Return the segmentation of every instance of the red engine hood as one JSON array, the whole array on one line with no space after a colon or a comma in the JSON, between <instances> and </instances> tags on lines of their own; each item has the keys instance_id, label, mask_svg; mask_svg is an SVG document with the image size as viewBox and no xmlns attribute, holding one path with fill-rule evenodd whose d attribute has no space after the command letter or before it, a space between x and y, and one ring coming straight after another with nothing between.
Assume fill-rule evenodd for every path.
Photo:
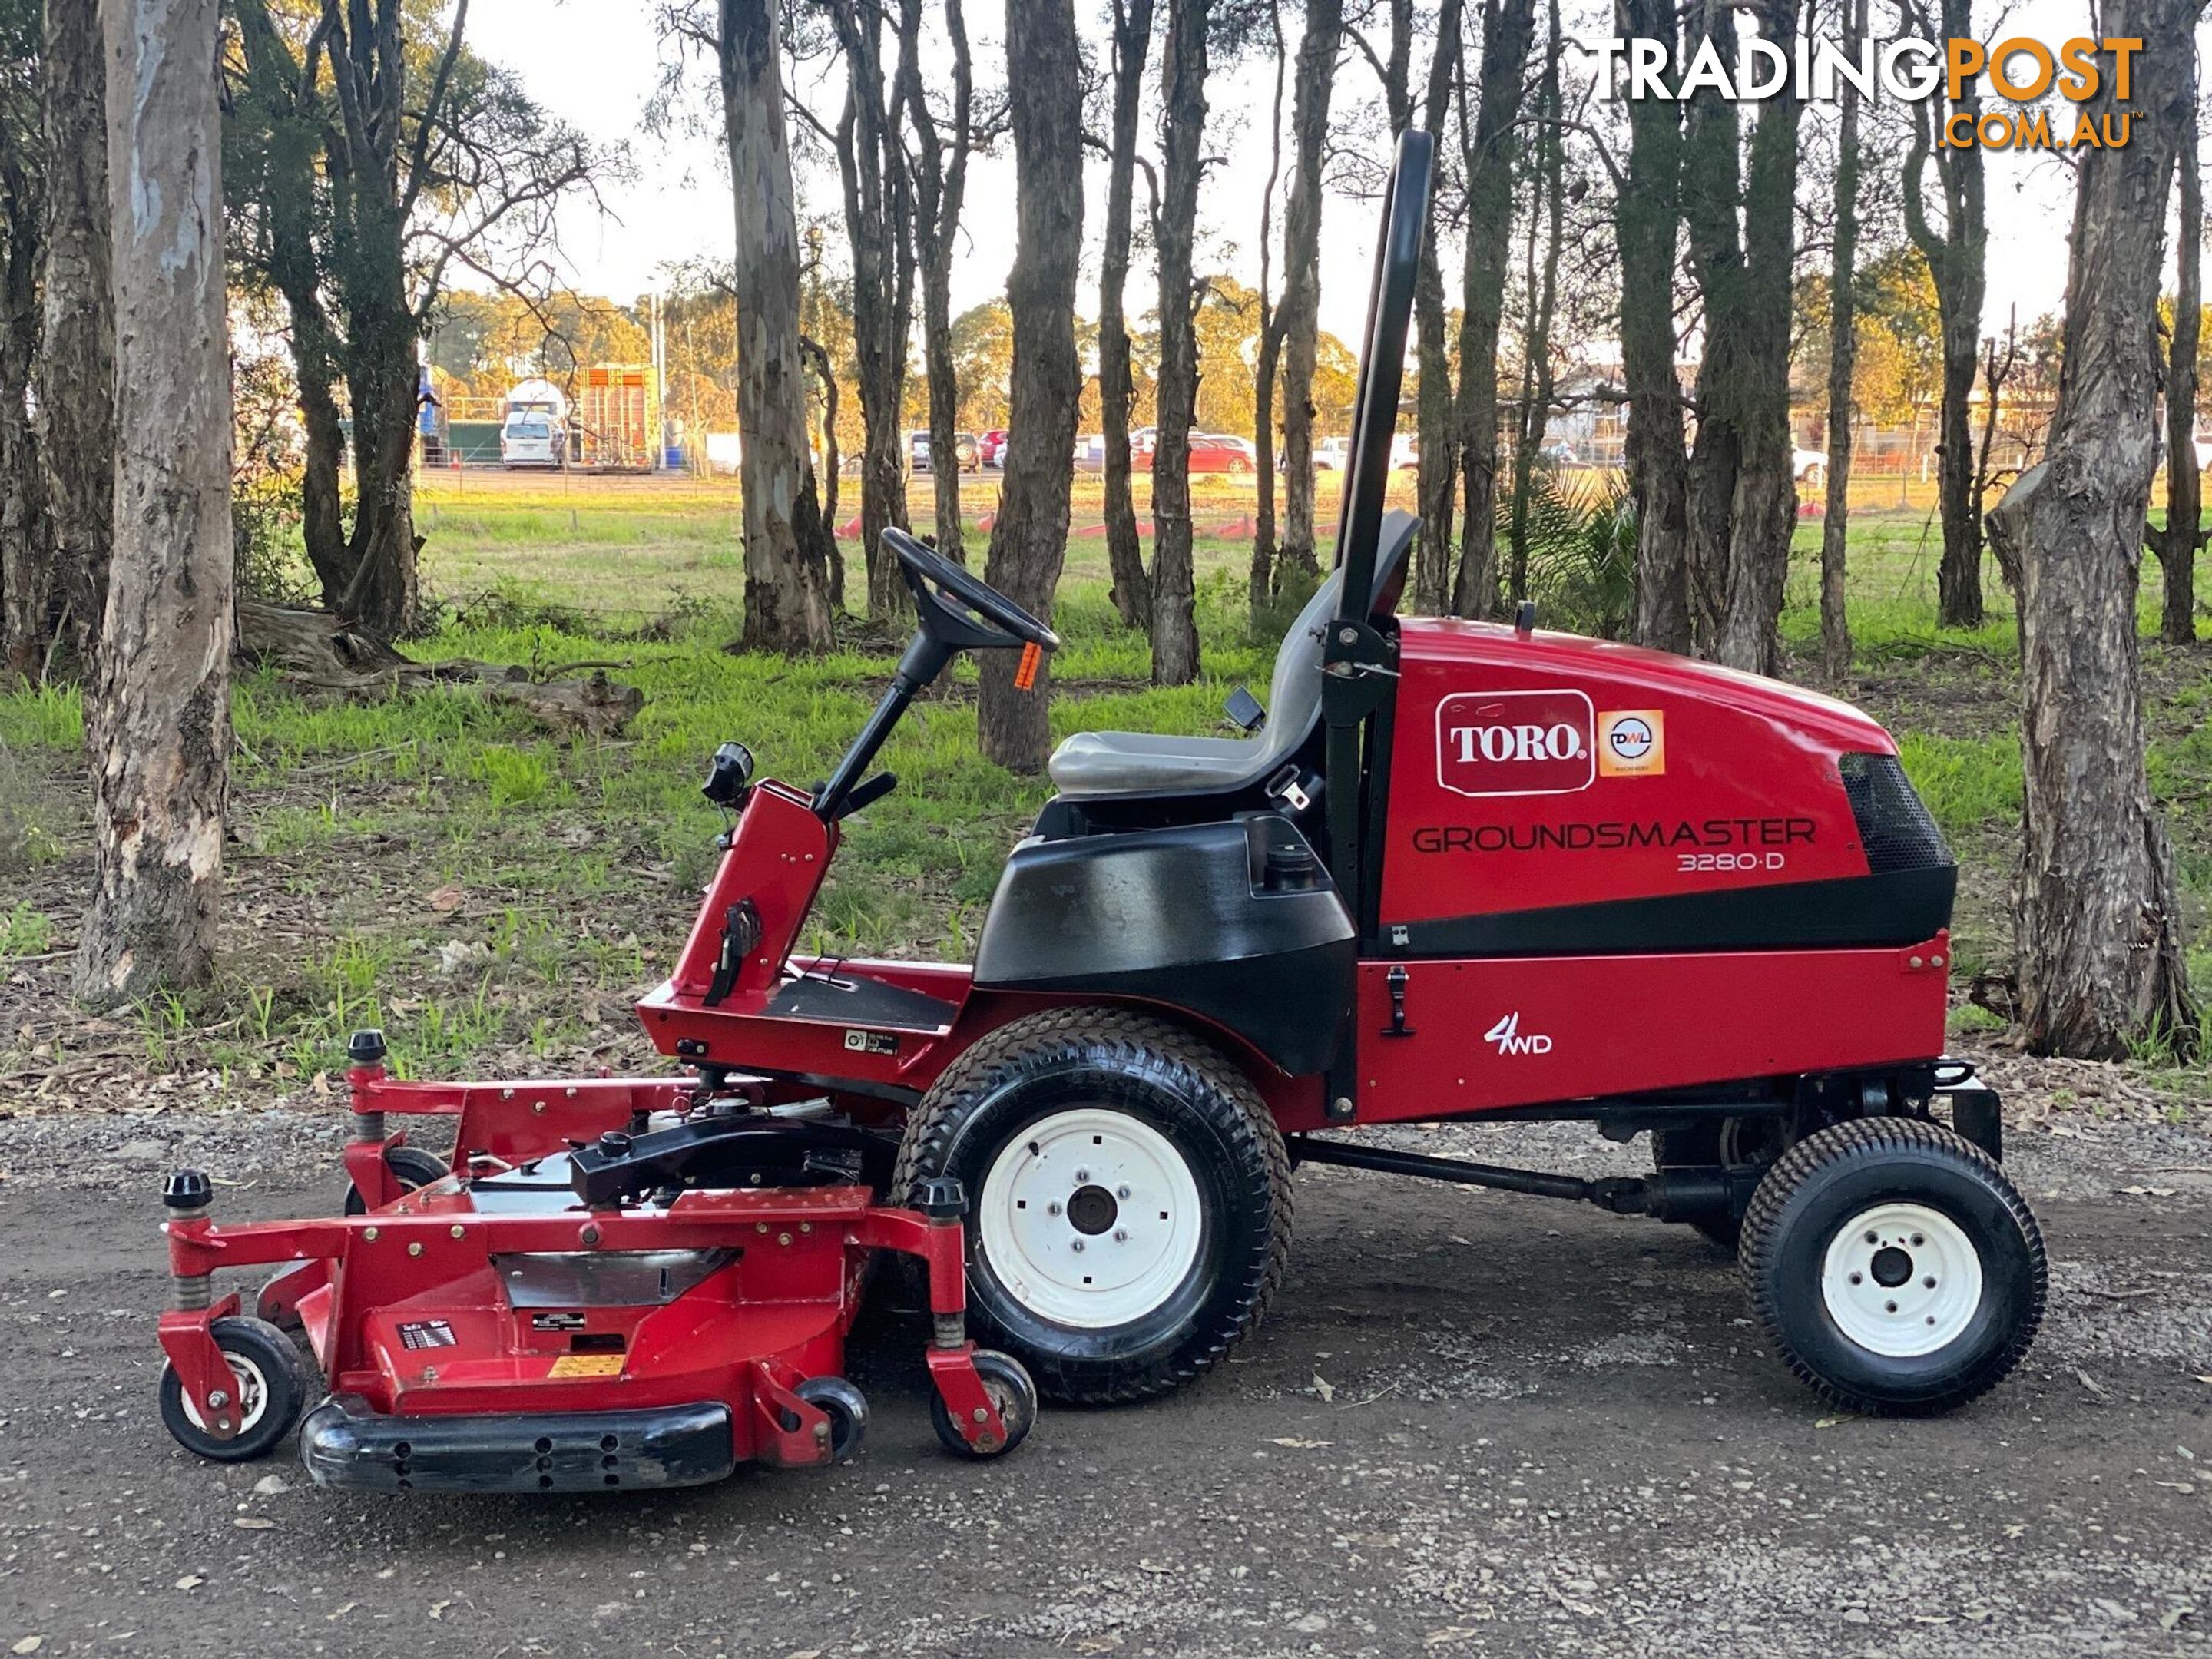
<instances>
[{"instance_id":1,"label":"red engine hood","mask_svg":"<svg viewBox=\"0 0 2212 1659\"><path fill-rule=\"evenodd\" d=\"M1408 617L1401 624L1401 660L1434 667L1455 680L1464 672L1467 690L1494 683L1500 670L1516 680L1523 674L1626 695L1634 691L1726 704L1749 716L1791 729L1824 750L1893 754L1894 743L1882 726L1852 705L1820 693L1706 662L1617 642L1540 629L1525 641L1504 623Z\"/></svg>"}]
</instances>

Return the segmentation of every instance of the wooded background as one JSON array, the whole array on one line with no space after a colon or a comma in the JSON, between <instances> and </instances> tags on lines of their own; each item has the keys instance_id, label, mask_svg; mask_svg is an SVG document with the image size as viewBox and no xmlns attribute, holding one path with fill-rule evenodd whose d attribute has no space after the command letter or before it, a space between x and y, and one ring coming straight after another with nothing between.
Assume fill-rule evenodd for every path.
<instances>
[{"instance_id":1,"label":"wooded background","mask_svg":"<svg viewBox=\"0 0 2212 1659\"><path fill-rule=\"evenodd\" d=\"M2016 611L2022 789L2014 1011L2029 1047L2087 1056L2192 1052L2198 1040L2166 815L2147 773L2138 598L2145 547L2160 562L2152 629L2177 647L2197 641L2202 216L2195 0L2119 0L2099 27L2145 42L2124 99L2110 76L2085 112L2131 118L2126 147L2074 152L2064 307L2048 317L1988 316L1989 161L1936 137L1984 94L1923 100L1616 101L1589 85L1577 37L1654 39L1678 66L1708 40L1981 35L2000 21L1973 0L1575 4L1565 0L1013 0L980 21L958 0L663 0L642 20L665 43L650 122L712 125L731 167L731 251L623 303L578 293L556 228L636 158L587 140L471 47L467 0L161 0L95 31L82 3L0 0L0 659L20 687L81 685L96 817L97 893L77 948L77 994L97 1005L207 982L217 969L231 648L310 672L496 684L484 664L412 664L399 647L435 627L416 478L423 377L441 404L495 397L516 378L645 359L657 324L665 343L665 406L690 432L742 432L743 650L819 655L903 606L879 532L924 520L940 545L1046 614L1061 586L1078 433L1103 434L1100 497L1113 608L1164 688L1207 674L1187 447L1193 430L1250 440L1243 605L1257 633L1310 589L1333 552L1312 455L1346 426L1357 362L1318 320L1322 239L1364 237L1395 135L1423 125L1442 156L1402 421L1421 529L1409 606L1483 617L1540 588L1573 624L1759 672L1852 684L1852 514L1875 462L1933 476L1939 631L1982 630L1998 582ZM1012 155L1018 233L1002 297L953 313L956 263L987 258L965 229L975 159ZM1048 708L986 665L977 718L984 752L1018 775L1042 765ZM1820 513L1819 650L1790 653L1780 629L1800 516ZM1202 184L1224 143L1267 146L1267 187L1232 226L1201 219ZM909 430L949 457L959 430L1009 430L1002 473L910 472ZM170 171L204 220L149 250L131 183ZM140 109L114 94L140 52L165 95ZM1216 107L1231 76L1267 89L1263 109ZM615 707L589 684L536 689L578 709Z\"/></svg>"}]
</instances>

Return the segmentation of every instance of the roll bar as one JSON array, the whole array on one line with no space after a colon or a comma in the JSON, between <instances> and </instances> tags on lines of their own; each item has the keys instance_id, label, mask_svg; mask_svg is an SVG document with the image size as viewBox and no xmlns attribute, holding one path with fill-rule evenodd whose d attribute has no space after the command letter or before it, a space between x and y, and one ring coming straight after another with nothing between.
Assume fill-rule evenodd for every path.
<instances>
[{"instance_id":1,"label":"roll bar","mask_svg":"<svg viewBox=\"0 0 2212 1659\"><path fill-rule=\"evenodd\" d=\"M1427 228L1433 167L1433 138L1425 131L1411 127L1401 136L1386 189L1382 228L1376 252L1366 332L1358 382L1350 468L1341 505L1337 541L1337 563L1345 569L1338 615L1342 622L1366 622L1402 380L1406 343L1414 302L1421 245Z\"/></svg>"}]
</instances>

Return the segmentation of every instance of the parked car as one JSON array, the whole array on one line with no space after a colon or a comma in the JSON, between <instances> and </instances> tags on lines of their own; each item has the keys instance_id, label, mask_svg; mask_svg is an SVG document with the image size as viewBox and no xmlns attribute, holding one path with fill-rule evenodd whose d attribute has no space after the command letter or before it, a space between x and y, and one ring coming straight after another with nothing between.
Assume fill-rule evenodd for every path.
<instances>
[{"instance_id":1,"label":"parked car","mask_svg":"<svg viewBox=\"0 0 2212 1659\"><path fill-rule=\"evenodd\" d=\"M1008 432L1003 428L994 428L982 433L978 441L978 457L980 465L986 468L1002 468L1005 463L1005 454Z\"/></svg>"},{"instance_id":2,"label":"parked car","mask_svg":"<svg viewBox=\"0 0 2212 1659\"><path fill-rule=\"evenodd\" d=\"M1188 471L1192 474L1223 474L1251 472L1257 468L1249 441L1229 435L1193 432L1189 438ZM1148 442L1141 451L1133 454L1133 464L1147 471L1153 466L1157 446Z\"/></svg>"},{"instance_id":3,"label":"parked car","mask_svg":"<svg viewBox=\"0 0 2212 1659\"><path fill-rule=\"evenodd\" d=\"M1393 436L1389 465L1392 471L1414 470L1419 466L1419 448L1418 435L1411 434L1398 434Z\"/></svg>"},{"instance_id":4,"label":"parked car","mask_svg":"<svg viewBox=\"0 0 2212 1659\"><path fill-rule=\"evenodd\" d=\"M933 465L929 434L925 428L909 432L908 443L909 468L914 473L931 472ZM964 472L978 471L981 467L979 443L974 434L960 433L955 434L955 456L958 471Z\"/></svg>"},{"instance_id":5,"label":"parked car","mask_svg":"<svg viewBox=\"0 0 2212 1659\"><path fill-rule=\"evenodd\" d=\"M1348 471L1351 459L1350 439L1341 436L1323 438L1314 445L1312 453L1313 464L1317 471Z\"/></svg>"},{"instance_id":6,"label":"parked car","mask_svg":"<svg viewBox=\"0 0 2212 1659\"><path fill-rule=\"evenodd\" d=\"M1826 481L1826 455L1825 451L1798 447L1793 448L1793 476L1799 485L1804 489L1817 490L1824 489Z\"/></svg>"}]
</instances>

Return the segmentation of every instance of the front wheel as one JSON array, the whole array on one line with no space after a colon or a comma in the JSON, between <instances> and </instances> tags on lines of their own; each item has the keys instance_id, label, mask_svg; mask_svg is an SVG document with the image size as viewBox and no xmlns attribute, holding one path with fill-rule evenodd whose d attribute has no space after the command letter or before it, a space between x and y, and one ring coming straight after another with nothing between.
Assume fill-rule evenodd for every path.
<instances>
[{"instance_id":1,"label":"front wheel","mask_svg":"<svg viewBox=\"0 0 2212 1659\"><path fill-rule=\"evenodd\" d=\"M1873 1414L1929 1414L1974 1400L2008 1375L2033 1340L2045 1305L2048 1267L2039 1228L2019 1194L1995 1161L1947 1129L1917 1119L1869 1118L1835 1125L1787 1150L1760 1182L1744 1219L1740 1258L1754 1316L1790 1369L1824 1399L1847 1410Z\"/></svg>"},{"instance_id":2,"label":"front wheel","mask_svg":"<svg viewBox=\"0 0 2212 1659\"><path fill-rule=\"evenodd\" d=\"M159 1382L159 1409L165 1426L179 1444L204 1460L228 1462L246 1461L264 1455L293 1431L304 1408L309 1385L300 1355L290 1339L275 1327L259 1319L234 1317L215 1321L210 1334L228 1364L234 1382L225 1398L199 1403L185 1397L181 1379L173 1366L165 1363ZM235 1434L221 1439L210 1431L209 1418L238 1422Z\"/></svg>"},{"instance_id":3,"label":"front wheel","mask_svg":"<svg viewBox=\"0 0 2212 1659\"><path fill-rule=\"evenodd\" d=\"M971 1200L966 1230L969 1322L983 1338L1018 1356L1050 1398L1087 1404L1130 1401L1164 1392L1207 1370L1255 1327L1287 1261L1291 1215L1288 1159L1274 1122L1247 1079L1212 1047L1160 1020L1117 1010L1071 1007L1036 1014L992 1032L945 1072L915 1112L906 1132L893 1190L908 1194L927 1176L957 1177Z\"/></svg>"}]
</instances>

